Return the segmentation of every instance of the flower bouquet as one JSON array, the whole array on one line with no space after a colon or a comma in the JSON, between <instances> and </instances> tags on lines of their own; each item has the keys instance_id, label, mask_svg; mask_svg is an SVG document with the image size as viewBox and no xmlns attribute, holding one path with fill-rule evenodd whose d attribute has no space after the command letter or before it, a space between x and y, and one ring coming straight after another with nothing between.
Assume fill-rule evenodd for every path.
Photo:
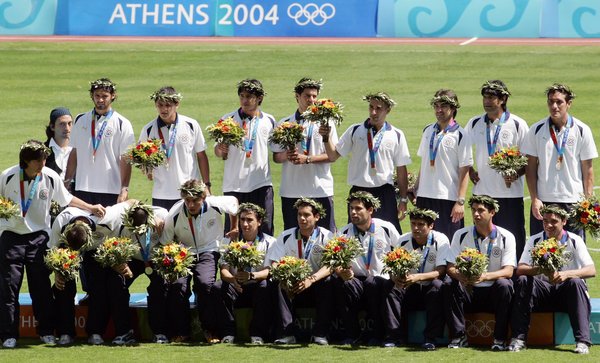
<instances>
[{"instance_id":1,"label":"flower bouquet","mask_svg":"<svg viewBox=\"0 0 600 363\"><path fill-rule=\"evenodd\" d=\"M3 196L0 196L0 218L9 219L13 217L19 216L21 213L21 211L16 203L15 203L10 199Z\"/></svg>"},{"instance_id":2,"label":"flower bouquet","mask_svg":"<svg viewBox=\"0 0 600 363\"><path fill-rule=\"evenodd\" d=\"M467 279L472 281L478 279L483 273L487 271L488 265L488 260L487 256L482 253L478 250L474 248L466 248L458 255L455 262L455 266L461 274L465 276ZM471 291L471 287L470 285L466 287L468 291Z\"/></svg>"},{"instance_id":3,"label":"flower bouquet","mask_svg":"<svg viewBox=\"0 0 600 363\"><path fill-rule=\"evenodd\" d=\"M135 254L140 251L140 246L129 238L121 237L113 237L111 238L106 238L104 242L98 247L94 257L103 267L110 267L128 278L132 277L132 273L126 263L130 261Z\"/></svg>"},{"instance_id":4,"label":"flower bouquet","mask_svg":"<svg viewBox=\"0 0 600 363\"><path fill-rule=\"evenodd\" d=\"M348 269L350 268L353 260L364 252L364 250L359 240L355 237L351 237L344 235L334 237L327 242L322 252L321 266L326 266L333 270L337 268Z\"/></svg>"},{"instance_id":5,"label":"flower bouquet","mask_svg":"<svg viewBox=\"0 0 600 363\"><path fill-rule=\"evenodd\" d=\"M275 127L268 141L273 143L278 144L288 151L292 151L296 149L296 145L304 139L303 130L303 126L300 125L294 122L290 122L286 121Z\"/></svg>"},{"instance_id":6,"label":"flower bouquet","mask_svg":"<svg viewBox=\"0 0 600 363\"><path fill-rule=\"evenodd\" d=\"M51 247L46 253L44 257L44 262L49 269L62 276L66 280L73 280L77 278L82 259L78 251L67 248Z\"/></svg>"},{"instance_id":7,"label":"flower bouquet","mask_svg":"<svg viewBox=\"0 0 600 363\"><path fill-rule=\"evenodd\" d=\"M330 99L318 99L314 105L308 107L306 111L301 115L305 120L317 122L321 126L328 125L331 120L336 126L340 125L343 120L343 115L342 113L343 105L334 101Z\"/></svg>"},{"instance_id":8,"label":"flower bouquet","mask_svg":"<svg viewBox=\"0 0 600 363\"><path fill-rule=\"evenodd\" d=\"M600 234L600 203L595 195L588 198L584 198L572 206L569 218L569 224L576 229L585 231L590 233L596 239Z\"/></svg>"},{"instance_id":9,"label":"flower bouquet","mask_svg":"<svg viewBox=\"0 0 600 363\"><path fill-rule=\"evenodd\" d=\"M399 278L405 277L412 270L417 270L420 266L422 255L416 251L408 251L402 247L398 247L384 255L383 260L384 265L383 272L389 273Z\"/></svg>"},{"instance_id":10,"label":"flower bouquet","mask_svg":"<svg viewBox=\"0 0 600 363\"><path fill-rule=\"evenodd\" d=\"M271 268L271 275L274 280L279 281L281 287L287 292L291 299L293 295L291 291L295 284L308 278L312 273L312 269L307 260L298 258L291 256L285 256L279 260L276 265Z\"/></svg>"},{"instance_id":11,"label":"flower bouquet","mask_svg":"<svg viewBox=\"0 0 600 363\"><path fill-rule=\"evenodd\" d=\"M229 117L225 119L219 119L217 123L210 125L206 128L209 138L213 140L217 143L235 146L240 147L243 143L243 139L245 135L244 129L235 121L233 117Z\"/></svg>"},{"instance_id":12,"label":"flower bouquet","mask_svg":"<svg viewBox=\"0 0 600 363\"><path fill-rule=\"evenodd\" d=\"M146 175L151 175L153 169L157 168L159 166L166 164L167 160L166 154L162 148L162 141L159 139L149 139L149 140L141 142L129 148L124 156L125 160L130 164L139 169Z\"/></svg>"},{"instance_id":13,"label":"flower bouquet","mask_svg":"<svg viewBox=\"0 0 600 363\"><path fill-rule=\"evenodd\" d=\"M563 254L566 247L554 238L550 238L536 244L530 251L533 265L538 266L542 273L547 274L551 274L559 270L566 264L566 260Z\"/></svg>"},{"instance_id":14,"label":"flower bouquet","mask_svg":"<svg viewBox=\"0 0 600 363\"><path fill-rule=\"evenodd\" d=\"M156 247L152 259L152 263L157 273L169 282L173 282L182 277L184 277L192 274L191 267L194 263L194 255L190 254L188 248L178 243L173 242L157 248Z\"/></svg>"},{"instance_id":15,"label":"flower bouquet","mask_svg":"<svg viewBox=\"0 0 600 363\"><path fill-rule=\"evenodd\" d=\"M518 171L527 165L528 160L527 157L520 152L517 147L511 147L507 148L503 148L496 152L491 156L489 158L488 165L494 170L504 177L513 177L518 176ZM511 182L506 182L507 187L511 186Z\"/></svg>"},{"instance_id":16,"label":"flower bouquet","mask_svg":"<svg viewBox=\"0 0 600 363\"><path fill-rule=\"evenodd\" d=\"M262 265L264 261L264 256L252 242L238 241L229 243L225 250L222 257L224 262L238 270L243 270L250 267L254 267Z\"/></svg>"}]
</instances>

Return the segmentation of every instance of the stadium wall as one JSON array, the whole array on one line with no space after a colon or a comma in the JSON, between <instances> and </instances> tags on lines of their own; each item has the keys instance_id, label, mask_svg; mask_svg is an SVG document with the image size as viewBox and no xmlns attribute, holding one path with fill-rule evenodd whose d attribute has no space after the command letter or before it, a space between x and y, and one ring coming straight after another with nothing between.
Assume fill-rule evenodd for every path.
<instances>
[{"instance_id":1,"label":"stadium wall","mask_svg":"<svg viewBox=\"0 0 600 363\"><path fill-rule=\"evenodd\" d=\"M393 37L412 38L427 37L472 38L600 38L600 2L596 0L330 0L95 0L2 0L0 4L0 35L11 35L190 36L328 37Z\"/></svg>"}]
</instances>

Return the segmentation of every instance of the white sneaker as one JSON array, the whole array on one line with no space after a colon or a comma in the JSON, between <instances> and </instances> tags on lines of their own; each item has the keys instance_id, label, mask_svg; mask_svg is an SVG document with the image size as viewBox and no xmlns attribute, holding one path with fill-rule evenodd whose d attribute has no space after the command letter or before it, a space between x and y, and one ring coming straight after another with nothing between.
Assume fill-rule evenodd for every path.
<instances>
[{"instance_id":1,"label":"white sneaker","mask_svg":"<svg viewBox=\"0 0 600 363\"><path fill-rule=\"evenodd\" d=\"M274 343L277 344L283 344L281 345L290 344L296 344L296 340L295 336L286 336L275 340Z\"/></svg>"},{"instance_id":2,"label":"white sneaker","mask_svg":"<svg viewBox=\"0 0 600 363\"><path fill-rule=\"evenodd\" d=\"M58 345L69 345L74 343L74 338L67 334L62 334L64 335L61 335L58 341Z\"/></svg>"},{"instance_id":3,"label":"white sneaker","mask_svg":"<svg viewBox=\"0 0 600 363\"><path fill-rule=\"evenodd\" d=\"M251 336L250 338L251 344L256 345L263 345L264 343L264 341L262 337L256 336Z\"/></svg>"},{"instance_id":4,"label":"white sneaker","mask_svg":"<svg viewBox=\"0 0 600 363\"><path fill-rule=\"evenodd\" d=\"M2 346L5 348L11 349L16 347L17 343L17 342L15 338L8 338L3 342Z\"/></svg>"},{"instance_id":5,"label":"white sneaker","mask_svg":"<svg viewBox=\"0 0 600 363\"><path fill-rule=\"evenodd\" d=\"M165 344L169 343L169 341L165 334L155 334L154 337L153 342L159 344Z\"/></svg>"},{"instance_id":6,"label":"white sneaker","mask_svg":"<svg viewBox=\"0 0 600 363\"><path fill-rule=\"evenodd\" d=\"M56 337L53 335L43 335L45 336L40 336L40 340L45 344L51 345L55 345L56 343Z\"/></svg>"},{"instance_id":7,"label":"white sneaker","mask_svg":"<svg viewBox=\"0 0 600 363\"><path fill-rule=\"evenodd\" d=\"M104 341L102 337L98 334L92 334L88 339L88 343L92 345L100 345L104 344Z\"/></svg>"},{"instance_id":8,"label":"white sneaker","mask_svg":"<svg viewBox=\"0 0 600 363\"><path fill-rule=\"evenodd\" d=\"M513 352L518 352L526 349L526 345L524 340L519 339L515 338L512 338L507 350Z\"/></svg>"},{"instance_id":9,"label":"white sneaker","mask_svg":"<svg viewBox=\"0 0 600 363\"><path fill-rule=\"evenodd\" d=\"M133 330L129 330L128 332L122 335L118 336L117 336L113 339L112 344L123 346L124 345L128 345L135 344L136 342Z\"/></svg>"},{"instance_id":10,"label":"white sneaker","mask_svg":"<svg viewBox=\"0 0 600 363\"><path fill-rule=\"evenodd\" d=\"M582 342L577 342L576 345L574 352L578 354L589 354L589 347L586 343Z\"/></svg>"},{"instance_id":11,"label":"white sneaker","mask_svg":"<svg viewBox=\"0 0 600 363\"><path fill-rule=\"evenodd\" d=\"M228 344L233 344L235 341L235 336L231 335L228 335L222 338L221 343Z\"/></svg>"}]
</instances>

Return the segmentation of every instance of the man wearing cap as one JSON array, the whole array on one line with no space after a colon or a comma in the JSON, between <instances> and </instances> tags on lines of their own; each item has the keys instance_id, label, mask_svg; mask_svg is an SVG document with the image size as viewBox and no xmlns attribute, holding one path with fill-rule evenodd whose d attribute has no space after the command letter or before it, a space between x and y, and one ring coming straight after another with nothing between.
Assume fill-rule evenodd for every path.
<instances>
[{"instance_id":1,"label":"man wearing cap","mask_svg":"<svg viewBox=\"0 0 600 363\"><path fill-rule=\"evenodd\" d=\"M152 205L170 209L180 198L178 190L172 186L177 186L188 180L202 178L210 193L210 179L209 162L205 151L206 146L201 127L196 120L178 113L180 102L183 96L170 86L165 86L154 92L150 97L158 112L158 116L153 120L144 126L139 136L139 143L151 139L161 139L162 148L167 158L167 164L155 168L147 177L153 180Z\"/></svg>"},{"instance_id":2,"label":"man wearing cap","mask_svg":"<svg viewBox=\"0 0 600 363\"><path fill-rule=\"evenodd\" d=\"M346 336L343 344L355 344L360 336L360 329L358 321L358 313L364 304L367 311L367 319L373 319L372 332L364 331L364 338L368 345L381 345L383 328L381 310L384 287L388 280L387 274L383 272L383 256L399 243L400 236L394 226L389 222L373 217L373 212L381 206L379 199L364 191L357 191L349 195L347 201L352 222L340 229L340 234L355 237L359 240L364 252L353 260L351 268L347 269L339 269L334 272L334 294L336 308L343 322Z\"/></svg>"},{"instance_id":3,"label":"man wearing cap","mask_svg":"<svg viewBox=\"0 0 600 363\"><path fill-rule=\"evenodd\" d=\"M436 122L425 127L418 151L421 161L419 176L415 186L417 198L417 207L434 210L440 216L435 222L436 230L443 232L450 240L456 231L464 226L464 206L468 183L468 171L473 162L471 146L466 132L455 119L460 105L456 93L448 89L440 89L434 95L430 102L435 112Z\"/></svg>"},{"instance_id":4,"label":"man wearing cap","mask_svg":"<svg viewBox=\"0 0 600 363\"><path fill-rule=\"evenodd\" d=\"M245 133L242 147L220 144L215 145L214 151L217 157L222 157L225 161L223 180L223 194L236 197L240 203L254 203L265 209L266 215L260 230L272 236L274 231L273 220L274 202L269 157L269 153L272 148L268 138L276 124L274 117L262 111L260 107L266 94L260 81L255 79L246 79L238 83L237 88L240 104L240 108L223 116L223 120L232 117L243 129ZM225 220L225 230L230 228L229 221Z\"/></svg>"},{"instance_id":5,"label":"man wearing cap","mask_svg":"<svg viewBox=\"0 0 600 363\"><path fill-rule=\"evenodd\" d=\"M171 208L165 221L165 225L161 238L161 243L165 244L176 241L186 246L195 257L195 264L191 267L193 275L188 277L183 277L170 284L169 288L166 292L169 303L169 310L175 312L171 320L172 326L170 335L175 342L189 340L190 326L189 298L191 294L191 281L193 278L194 290L200 321L208 343L213 343L221 341L217 337L217 319L208 307L210 294L216 279L218 263L220 255L219 250L220 241L223 237L223 215L228 214L231 228L225 236L233 239L237 238L238 232L237 214L238 202L234 196L207 196L207 188L200 180L192 179L181 184L180 191L182 200L178 202Z\"/></svg>"},{"instance_id":6,"label":"man wearing cap","mask_svg":"<svg viewBox=\"0 0 600 363\"><path fill-rule=\"evenodd\" d=\"M46 161L46 166L58 173L61 178L63 178L67 167L67 162L72 148L69 144L70 140L71 129L73 124L72 116L68 108L63 107L59 107L52 110L50 114L50 119L45 131L47 136L47 139L44 145L50 148L51 152Z\"/></svg>"},{"instance_id":7,"label":"man wearing cap","mask_svg":"<svg viewBox=\"0 0 600 363\"><path fill-rule=\"evenodd\" d=\"M566 210L580 199L582 195L589 196L593 195L594 180L593 159L599 157L590 127L580 120L570 115L569 111L576 94L565 84L554 84L546 90L547 104L550 115L531 126L524 142L522 152L528 155L528 163L526 171L526 178L531 200L530 235L535 235L543 230L542 216L539 211L544 204L555 204ZM573 231L578 233L585 238L583 231ZM567 224L565 229L572 230Z\"/></svg>"},{"instance_id":8,"label":"man wearing cap","mask_svg":"<svg viewBox=\"0 0 600 363\"><path fill-rule=\"evenodd\" d=\"M130 121L114 110L111 105L116 99L116 85L109 78L101 78L90 83L89 93L95 107L89 112L78 115L75 119L71 134L71 144L73 148L70 154L65 175L65 184L68 188L75 178L75 187L74 194L83 200L108 206L128 199L128 190L131 174L131 167L122 156L135 141L132 125Z\"/></svg>"},{"instance_id":9,"label":"man wearing cap","mask_svg":"<svg viewBox=\"0 0 600 363\"><path fill-rule=\"evenodd\" d=\"M474 225L460 229L454 235L447 258L447 273L452 279L450 286L444 289L444 294L447 322L451 339L448 348L459 348L468 346L465 325L465 311L472 312L488 311L495 314L495 323L492 350L505 350L508 331L510 304L514 292L511 278L516 264L515 245L515 238L509 231L493 224L492 220L499 207L497 201L486 195L470 197L469 203L472 213ZM476 250L487 257L487 269L478 277L469 278L456 268L456 261L461 252L468 248Z\"/></svg>"},{"instance_id":10,"label":"man wearing cap","mask_svg":"<svg viewBox=\"0 0 600 363\"><path fill-rule=\"evenodd\" d=\"M592 342L590 335L590 315L591 307L588 288L585 280L596 275L595 265L581 237L564 229L568 219L568 213L556 205L549 205L541 208L540 212L543 218L544 231L532 236L528 240L523 254L520 259L516 272L518 276L515 283L515 296L511 316L511 324L512 338L508 350L515 352L525 349L530 323L531 310L556 311L562 311L568 313L576 343L574 353L583 354L588 354ZM552 237L565 248L563 255L566 265L557 271L544 271L532 263L531 250L536 244Z\"/></svg>"},{"instance_id":11,"label":"man wearing cap","mask_svg":"<svg viewBox=\"0 0 600 363\"><path fill-rule=\"evenodd\" d=\"M442 294L442 285L446 272L446 257L449 247L449 240L444 234L434 230L434 222L438 217L437 213L431 210L415 208L407 212L410 219L411 232L405 234L400 237L399 246L409 252L416 251L421 254L421 261L418 269L411 271L405 276L399 276L391 275L386 287L389 291L384 301L383 310L385 333L384 347L394 347L403 343L407 338L405 328L408 324L402 320L408 316L405 311L414 310L422 310L425 306L426 314L426 323L424 331L425 342L421 346L427 350L435 350L436 338L442 336L444 325L444 318Z\"/></svg>"},{"instance_id":12,"label":"man wearing cap","mask_svg":"<svg viewBox=\"0 0 600 363\"><path fill-rule=\"evenodd\" d=\"M19 164L4 170L0 176L0 195L15 204L17 215L0 219L0 337L4 348L16 348L19 332L19 307L18 298L24 272L26 271L35 318L38 322L37 330L43 342L47 344L55 344L53 315L54 311L54 303L49 276L50 272L46 267L43 259L46 251L50 229L50 217L49 213L51 201L55 201L62 207L69 205L78 207L99 215L104 215L104 208L99 205L91 205L71 195L63 185L58 173L44 166L50 152L49 148L38 140L30 140L21 146L19 157Z\"/></svg>"},{"instance_id":13,"label":"man wearing cap","mask_svg":"<svg viewBox=\"0 0 600 363\"><path fill-rule=\"evenodd\" d=\"M504 148L515 147L520 150L529 128L526 122L518 116L510 112L507 107L508 98L512 95L502 80L491 80L485 82L481 88L485 113L474 117L468 122L465 128L471 142L475 147L475 158L477 166L477 170L472 166L468 172L473 185L473 195L487 195L492 197L498 202L500 209L494 216L494 223L509 230L515 236L517 257L521 255L526 240L524 209L524 181L525 167L517 171L516 175L503 177L489 166L489 158L496 152Z\"/></svg>"},{"instance_id":14,"label":"man wearing cap","mask_svg":"<svg viewBox=\"0 0 600 363\"><path fill-rule=\"evenodd\" d=\"M319 126L314 122L305 120L302 115L309 107L315 103L322 87L322 81L309 78L303 78L293 87L298 107L295 113L281 120L280 123L287 122L297 123L303 126L304 138L297 149L293 151L278 150L274 155L275 162L283 163L282 168L280 191L284 231L297 226L297 216L293 207L296 200L302 196L310 198L321 204L325 210L325 215L318 220L318 225L332 231L336 230L333 204L334 184L330 168L330 164L323 141L323 137L319 133ZM335 125L331 125L329 136L333 144L337 144L338 138Z\"/></svg>"},{"instance_id":15,"label":"man wearing cap","mask_svg":"<svg viewBox=\"0 0 600 363\"><path fill-rule=\"evenodd\" d=\"M397 231L401 233L399 218L403 220L407 202L407 166L411 161L406 139L403 132L386 121L388 115L396 103L387 93L377 92L365 95L362 99L369 103L369 118L362 123L352 125L344 133L337 144L330 138L331 128L325 125L320 127L320 133L326 141L325 148L331 162L335 161L341 156L351 155L348 164L348 173L347 182L351 185L350 194L360 190L368 192L383 202L380 209L375 211L374 217L380 218L393 224ZM396 193L394 185L394 171L397 176L400 200L396 204Z\"/></svg>"}]
</instances>

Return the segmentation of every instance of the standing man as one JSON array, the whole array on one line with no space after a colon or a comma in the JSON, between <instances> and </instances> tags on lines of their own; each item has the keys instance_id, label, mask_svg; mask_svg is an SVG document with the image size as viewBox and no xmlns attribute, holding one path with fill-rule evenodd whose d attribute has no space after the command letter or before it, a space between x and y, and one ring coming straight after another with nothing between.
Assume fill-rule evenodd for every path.
<instances>
[{"instance_id":1,"label":"standing man","mask_svg":"<svg viewBox=\"0 0 600 363\"><path fill-rule=\"evenodd\" d=\"M578 201L583 193L587 196L593 195L594 177L592 161L598 154L591 130L586 124L570 115L569 110L575 97L574 93L567 85L555 83L546 90L547 104L550 116L539 121L530 128L523 145L523 153L528 154L528 163L526 171L526 178L531 200L530 235L535 235L543 230L542 217L540 210L544 204L555 204L566 210L572 204ZM579 234L585 238L583 231L573 231Z\"/></svg>"},{"instance_id":2,"label":"standing man","mask_svg":"<svg viewBox=\"0 0 600 363\"><path fill-rule=\"evenodd\" d=\"M383 329L381 309L384 295L384 286L388 281L388 276L383 271L383 256L394 247L398 246L400 237L395 227L389 222L373 217L374 211L381 206L380 200L364 190L351 193L347 200L352 222L340 229L340 234L358 238L364 250L363 254L355 258L350 269L339 269L335 271L334 288L336 303L336 309L341 316L345 329L346 337L343 344L355 344L361 335L358 320L358 313L364 303L366 305L367 315L366 319L372 319L374 324L371 333L364 331L364 338L368 345L380 345Z\"/></svg>"},{"instance_id":3,"label":"standing man","mask_svg":"<svg viewBox=\"0 0 600 363\"><path fill-rule=\"evenodd\" d=\"M385 332L384 347L394 347L407 340L406 332L402 329L408 325L401 321L407 317L406 310L421 310L424 305L426 312L426 323L424 331L425 340L421 347L427 350L435 350L436 338L442 336L444 325L442 290L442 285L446 272L446 257L449 247L449 240L444 234L434 230L434 221L439 217L434 211L423 209L415 208L407 212L410 219L411 232L405 234L400 237L399 246L409 252L418 251L422 256L420 266L417 270L410 271L406 276L391 276L386 288L389 292L385 298L383 309Z\"/></svg>"},{"instance_id":4,"label":"standing man","mask_svg":"<svg viewBox=\"0 0 600 363\"><path fill-rule=\"evenodd\" d=\"M131 167L121 155L125 153L128 147L135 142L133 130L130 121L121 115L112 108L112 104L116 99L116 85L109 78L102 78L92 82L89 92L94 105L92 110L76 117L71 136L71 144L73 148L70 154L65 177L65 185L69 187L74 178L76 182L74 194L83 200L108 206L127 200L128 196L128 190L131 174Z\"/></svg>"},{"instance_id":5,"label":"standing man","mask_svg":"<svg viewBox=\"0 0 600 363\"><path fill-rule=\"evenodd\" d=\"M508 111L507 104L508 99L511 95L506 85L500 80L492 80L484 83L481 88L485 113L470 119L465 128L471 142L475 147L476 170L472 166L469 171L470 178L474 185L473 190L473 195L489 195L497 201L500 209L494 217L494 223L509 230L516 238L516 255L521 256L525 242L524 195L524 181L525 167L518 171L518 176L503 178L500 174L489 167L489 157L502 148L515 147L521 149L529 127L524 120Z\"/></svg>"},{"instance_id":6,"label":"standing man","mask_svg":"<svg viewBox=\"0 0 600 363\"><path fill-rule=\"evenodd\" d=\"M161 139L162 147L167 157L167 165L156 167L148 177L154 181L152 196L152 205L169 209L181 199L177 189L173 187L182 184L189 179L196 179L201 177L210 192L210 184L209 162L205 151L206 146L203 134L200 126L196 120L180 114L178 110L182 96L172 86L165 86L154 92L150 97L154 102L159 115L155 119L144 126L139 137L139 142L145 141L149 139Z\"/></svg>"},{"instance_id":7,"label":"standing man","mask_svg":"<svg viewBox=\"0 0 600 363\"><path fill-rule=\"evenodd\" d=\"M72 148L69 144L70 140L71 129L73 124L73 118L68 108L63 107L59 107L51 110L49 123L46 128L47 141L43 144L51 150L51 153L46 161L46 166L58 173L63 180L67 166L68 159Z\"/></svg>"},{"instance_id":8,"label":"standing man","mask_svg":"<svg viewBox=\"0 0 600 363\"><path fill-rule=\"evenodd\" d=\"M99 216L104 215L104 208L99 205L91 205L71 195L63 185L58 173L44 166L50 151L44 144L36 140L29 140L20 147L19 164L4 170L0 176L0 195L10 200L20 207L20 215L6 219L0 219L0 337L4 348L16 348L19 332L19 320L20 308L18 299L24 273L26 272L35 318L39 322L37 330L43 343L55 345L54 328L54 303L49 276L51 271L45 266L44 257L48 248L48 235L50 231L50 207L52 199L62 207L69 205L85 209Z\"/></svg>"},{"instance_id":9,"label":"standing man","mask_svg":"<svg viewBox=\"0 0 600 363\"><path fill-rule=\"evenodd\" d=\"M268 263L274 264L285 256L292 256L308 260L313 272L311 276L293 286L292 291L286 291L278 284L275 288L277 299L277 317L275 325L275 334L279 337L275 340L275 344L293 344L297 342L294 333L294 308L300 306L312 306L316 308L316 321L313 329L311 341L319 345L328 345L327 335L328 335L333 317L333 293L330 268L326 266L321 267L321 259L324 246L333 235L330 231L318 226L318 221L325 212L323 206L314 200L307 198L299 198L293 206L297 213L297 222L298 226L284 231L277 239L266 259Z\"/></svg>"},{"instance_id":10,"label":"standing man","mask_svg":"<svg viewBox=\"0 0 600 363\"><path fill-rule=\"evenodd\" d=\"M220 241L223 236L223 214L229 214L231 230L225 236L236 239L238 231L237 216L238 202L234 196L207 196L206 186L199 180L192 179L181 184L180 191L182 200L175 204L169 212L161 238L161 243L165 244L173 241L177 241L189 248L191 254L195 254L195 264L191 267L193 275L181 278L172 283L165 291L162 286L150 286L149 291L157 288L165 293L169 302L169 310L175 312L173 320L172 341L184 341L188 339L190 326L189 299L191 292L191 280L193 279L199 317L208 343L221 341L216 337L217 324L216 318L209 308L210 294L216 279L218 263L220 255L219 250Z\"/></svg>"},{"instance_id":11,"label":"standing man","mask_svg":"<svg viewBox=\"0 0 600 363\"><path fill-rule=\"evenodd\" d=\"M529 328L532 309L543 307L550 308L554 311L564 311L568 312L576 344L575 353L588 355L591 344L590 329L590 319L591 305L587 285L584 279L593 278L596 274L595 265L581 237L564 229L568 219L568 213L556 205L542 207L540 211L543 217L544 231L532 236L528 240L518 265L515 296L511 317L512 339L508 349L514 352L527 348L525 344ZM565 266L558 271L550 272L541 271L538 266L533 266L530 252L535 244L550 238L554 238L566 247L563 255L566 260Z\"/></svg>"},{"instance_id":12,"label":"standing man","mask_svg":"<svg viewBox=\"0 0 600 363\"><path fill-rule=\"evenodd\" d=\"M451 338L448 348L459 348L468 346L465 327L465 311L488 311L495 314L494 340L491 350L506 350L505 340L507 339L511 300L514 292L511 278L516 264L515 245L514 236L507 230L493 224L492 219L499 208L495 200L487 196L474 196L468 201L472 211L474 225L460 229L454 235L447 258L447 273L452 279L451 285L445 290L446 317ZM455 267L456 259L466 248L474 248L487 256L488 264L487 271L482 273L476 280L470 280Z\"/></svg>"},{"instance_id":13,"label":"standing man","mask_svg":"<svg viewBox=\"0 0 600 363\"><path fill-rule=\"evenodd\" d=\"M418 153L421 158L421 165L418 179L415 186L418 207L435 211L440 217L435 221L436 229L445 234L450 240L456 231L464 226L464 206L468 183L468 172L473 162L471 146L466 132L455 120L460 105L456 93L448 89L440 89L435 94L430 103L434 110L437 121L424 129Z\"/></svg>"},{"instance_id":14,"label":"standing man","mask_svg":"<svg viewBox=\"0 0 600 363\"><path fill-rule=\"evenodd\" d=\"M284 231L297 226L297 216L293 207L296 200L302 196L311 198L322 205L326 213L318 221L318 225L332 231L336 230L333 204L334 184L329 162L322 136L318 133L319 127L315 122L305 121L301 114L306 111L308 107L314 104L322 87L322 82L308 78L303 78L293 87L298 107L295 113L283 119L279 122L296 122L304 127L304 139L295 151L279 151L274 154L274 160L278 163L283 163L280 188ZM333 144L337 143L338 139L335 125L332 125L329 137Z\"/></svg>"},{"instance_id":15,"label":"standing man","mask_svg":"<svg viewBox=\"0 0 600 363\"><path fill-rule=\"evenodd\" d=\"M353 125L346 130L337 144L329 136L332 128L323 125L319 131L325 140L325 148L330 161L334 162L341 156L351 155L348 165L348 175L347 182L351 185L350 194L356 191L366 191L384 202L380 209L375 208L374 217L380 218L393 224L397 231L401 233L399 218L403 220L407 202L407 166L411 161L405 136L403 132L385 120L396 102L390 98L384 91L365 95L362 99L369 103L369 118L362 123ZM394 170L397 174L400 199L396 204L396 194L394 184Z\"/></svg>"},{"instance_id":16,"label":"standing man","mask_svg":"<svg viewBox=\"0 0 600 363\"><path fill-rule=\"evenodd\" d=\"M238 83L237 90L241 107L236 111L223 115L222 120L231 117L245 130L244 142L242 147L222 144L217 144L214 149L216 157L222 157L225 161L223 180L223 194L236 197L240 203L253 203L265 209L265 217L261 229L265 234L273 235L274 228L273 223L273 191L269 159L269 153L271 146L268 140L270 134L275 126L276 122L274 118L260 109L265 93L262 83L255 79L247 79ZM225 230L229 229L229 223L226 219Z\"/></svg>"}]
</instances>

